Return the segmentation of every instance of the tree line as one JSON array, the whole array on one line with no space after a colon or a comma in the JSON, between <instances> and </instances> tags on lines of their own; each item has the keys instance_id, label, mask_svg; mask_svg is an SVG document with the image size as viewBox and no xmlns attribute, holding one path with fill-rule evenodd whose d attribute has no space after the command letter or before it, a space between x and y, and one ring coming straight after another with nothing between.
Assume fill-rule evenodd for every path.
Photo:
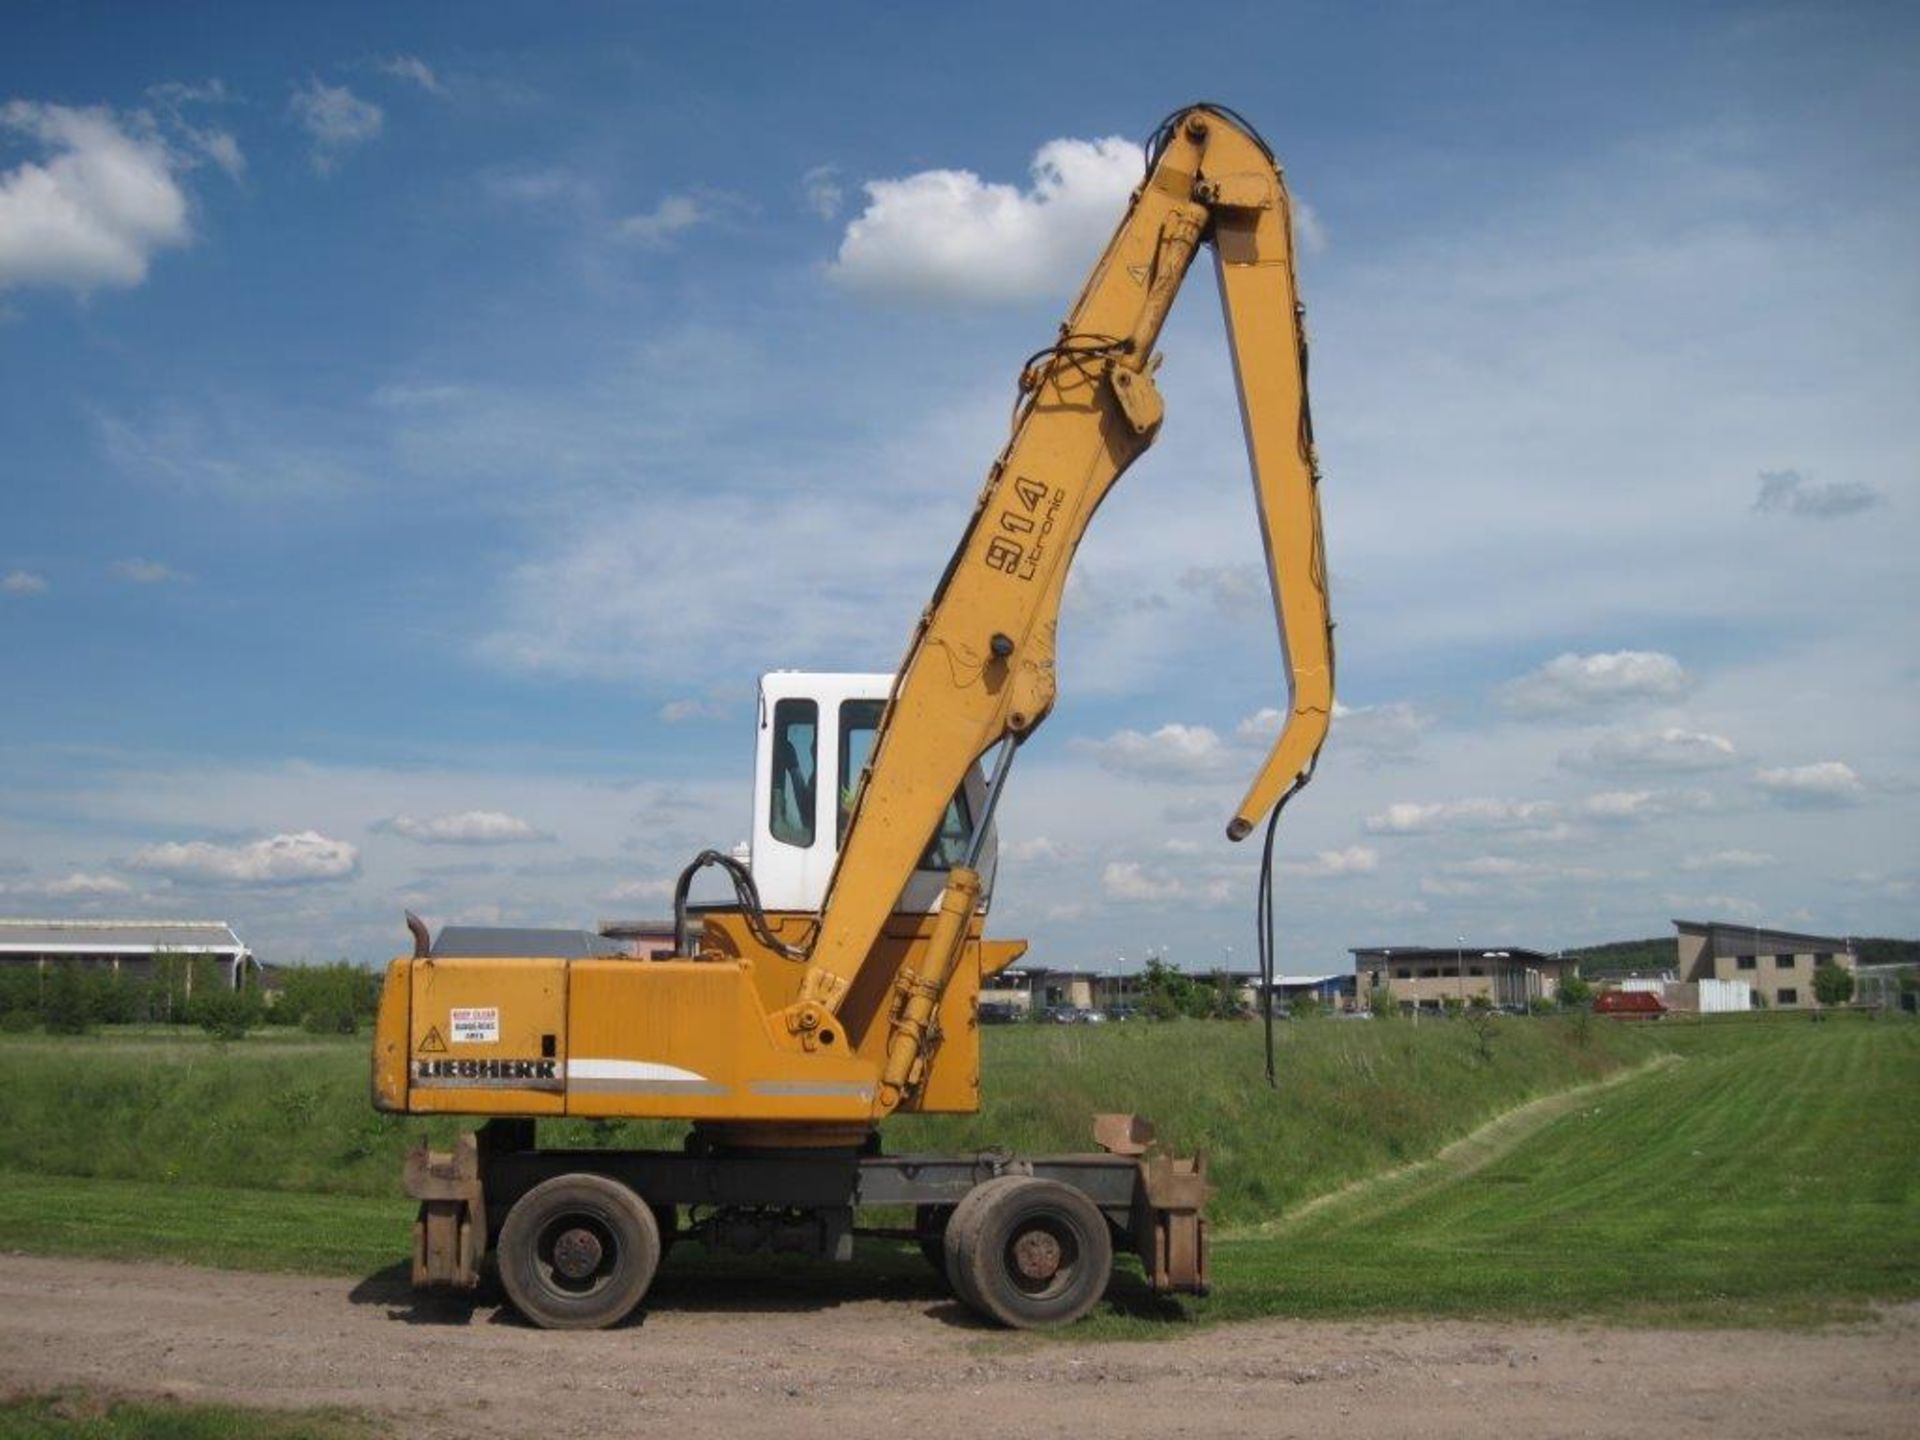
<instances>
[{"instance_id":1,"label":"tree line","mask_svg":"<svg viewBox=\"0 0 1920 1440\"><path fill-rule=\"evenodd\" d=\"M238 1038L261 1026L297 1027L316 1034L352 1034L377 1011L381 982L379 974L344 961L324 965L291 967L281 972L274 990L263 989L256 972L248 972L238 990L231 986L227 963L213 955L173 953L158 955L147 974L75 962L0 967L0 1031L82 1035L99 1026L138 1024L198 1027L220 1038Z\"/></svg>"}]
</instances>

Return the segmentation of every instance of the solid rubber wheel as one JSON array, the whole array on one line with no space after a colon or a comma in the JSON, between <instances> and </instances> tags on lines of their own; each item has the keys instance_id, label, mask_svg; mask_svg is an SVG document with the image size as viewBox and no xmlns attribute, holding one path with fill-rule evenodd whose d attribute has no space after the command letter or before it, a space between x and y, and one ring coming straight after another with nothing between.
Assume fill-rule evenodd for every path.
<instances>
[{"instance_id":1,"label":"solid rubber wheel","mask_svg":"<svg viewBox=\"0 0 1920 1440\"><path fill-rule=\"evenodd\" d=\"M1112 1241L1106 1217L1080 1192L1058 1182L1006 1175L977 1187L961 1200L947 1229L948 1276L957 1294L981 1315L1013 1328L1032 1329L1069 1324L1087 1314L1105 1293L1112 1271Z\"/></svg>"},{"instance_id":2,"label":"solid rubber wheel","mask_svg":"<svg viewBox=\"0 0 1920 1440\"><path fill-rule=\"evenodd\" d=\"M532 1323L547 1329L603 1328L624 1319L642 1299L659 1265L661 1246L659 1225L650 1207L626 1185L596 1174L572 1174L553 1178L527 1192L508 1212L496 1249L500 1280L515 1308Z\"/></svg>"}]
</instances>

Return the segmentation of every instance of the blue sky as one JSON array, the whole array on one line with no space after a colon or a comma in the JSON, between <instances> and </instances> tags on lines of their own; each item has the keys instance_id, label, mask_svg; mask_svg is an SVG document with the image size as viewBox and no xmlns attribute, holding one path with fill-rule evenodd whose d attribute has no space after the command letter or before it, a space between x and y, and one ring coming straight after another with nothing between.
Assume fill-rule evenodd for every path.
<instances>
[{"instance_id":1,"label":"blue sky","mask_svg":"<svg viewBox=\"0 0 1920 1440\"><path fill-rule=\"evenodd\" d=\"M1357 944L1478 941L1549 946L1661 932L1673 914L1872 934L1920 929L1915 633L1920 24L1898 6L1101 7L1100 20L1017 7L222 7L15 5L0 34L0 500L0 912L230 917L269 958L386 955L400 917L570 924L655 911L685 856L745 837L753 678L766 667L891 668L1002 437L1016 364L1050 334L1122 203L1147 129L1183 101L1221 99L1261 126L1296 192L1345 705L1319 778L1282 826L1282 966L1319 970ZM1105 963L1158 946L1195 968L1251 954L1253 853L1218 838L1280 688L1218 318L1208 284L1191 286L1165 338L1166 432L1104 510L1081 554L1061 631L1062 703L1015 775L995 924L1055 963Z\"/></svg>"}]
</instances>

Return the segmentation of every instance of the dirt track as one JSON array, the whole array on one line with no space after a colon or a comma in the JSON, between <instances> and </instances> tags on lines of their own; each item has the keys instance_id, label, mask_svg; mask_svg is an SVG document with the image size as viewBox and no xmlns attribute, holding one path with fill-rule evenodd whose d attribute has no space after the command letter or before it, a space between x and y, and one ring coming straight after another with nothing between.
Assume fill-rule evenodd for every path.
<instances>
[{"instance_id":1,"label":"dirt track","mask_svg":"<svg viewBox=\"0 0 1920 1440\"><path fill-rule=\"evenodd\" d=\"M926 1439L985 1436L1465 1436L1520 1440L1541 1436L1909 1436L1920 1413L1920 1306L1905 1306L1869 1328L1820 1334L1672 1333L1520 1325L1255 1323L1145 1343L1041 1341L984 1331L929 1287L919 1298L821 1299L793 1286L715 1297L668 1292L636 1323L612 1333L552 1334L530 1330L489 1306L417 1308L396 1272L360 1282L0 1256L0 1385L12 1390L71 1385L269 1406L341 1405L388 1416L402 1436L570 1439L667 1433L675 1440L772 1436L793 1440L891 1432Z\"/></svg>"}]
</instances>

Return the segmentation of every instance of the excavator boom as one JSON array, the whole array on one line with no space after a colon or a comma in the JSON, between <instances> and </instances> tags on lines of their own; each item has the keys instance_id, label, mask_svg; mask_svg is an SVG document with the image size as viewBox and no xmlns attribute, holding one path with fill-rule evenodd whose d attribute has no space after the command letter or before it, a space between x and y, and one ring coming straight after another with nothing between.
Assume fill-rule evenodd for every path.
<instances>
[{"instance_id":1,"label":"excavator boom","mask_svg":"<svg viewBox=\"0 0 1920 1440\"><path fill-rule=\"evenodd\" d=\"M1295 281L1288 195L1270 150L1243 122L1217 107L1198 106L1170 118L1154 139L1147 174L1059 334L1022 373L1023 401L1009 442L990 471L969 524L917 628L900 669L820 918L792 1024L811 1027L841 1006L945 808L969 768L996 744L1018 745L1047 717L1055 698L1055 635L1064 586L1076 548L1107 491L1158 435L1164 408L1153 379L1160 328L1201 245L1213 246L1290 694L1279 733L1226 830L1238 841L1308 778L1327 729L1333 702L1333 655L1306 379L1307 351Z\"/></svg>"}]
</instances>

